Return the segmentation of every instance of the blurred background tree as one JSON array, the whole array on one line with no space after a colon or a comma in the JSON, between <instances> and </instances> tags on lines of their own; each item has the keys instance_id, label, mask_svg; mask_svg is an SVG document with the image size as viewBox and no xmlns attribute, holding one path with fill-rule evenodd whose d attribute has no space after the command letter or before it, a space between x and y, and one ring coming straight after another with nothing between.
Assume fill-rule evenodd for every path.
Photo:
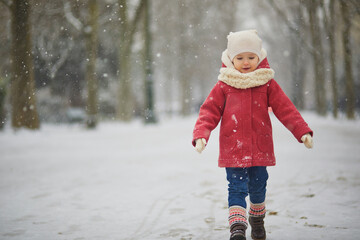
<instances>
[{"instance_id":1,"label":"blurred background tree","mask_svg":"<svg viewBox=\"0 0 360 240\"><path fill-rule=\"evenodd\" d=\"M187 116L197 112L199 107L217 80L218 71L221 66L221 53L226 47L226 36L230 31L257 28L267 52L270 64L276 73L275 78L300 109L316 111L319 115L326 115L329 111L335 117L343 116L353 120L359 112L360 70L360 16L360 4L355 0L310 0L288 1L282 0L256 1L242 1L230 0L225 2L213 0L196 1L186 0L169 1L165 0L106 0L102 1L90 0L71 1L67 0L32 0L22 1L0 0L0 45L0 79L11 79L3 89L10 89L3 101L6 114L4 122L11 120L13 127L39 128L39 122L82 122L89 127L96 127L98 121L113 120L129 121L138 117L155 122L155 117ZM15 32L15 24L20 24Z\"/></svg>"},{"instance_id":2,"label":"blurred background tree","mask_svg":"<svg viewBox=\"0 0 360 240\"><path fill-rule=\"evenodd\" d=\"M6 118L5 103L6 96L7 90L7 81L2 78L0 78L0 129L3 129L5 122Z\"/></svg>"},{"instance_id":3,"label":"blurred background tree","mask_svg":"<svg viewBox=\"0 0 360 240\"><path fill-rule=\"evenodd\" d=\"M12 128L18 128L25 127L31 129L37 129L40 127L40 123L37 108L34 75L32 44L31 24L30 20L31 4L29 1L13 0L15 1L3 1L4 4L10 12L11 32L10 40L11 40L11 76L11 112Z\"/></svg>"},{"instance_id":4,"label":"blurred background tree","mask_svg":"<svg viewBox=\"0 0 360 240\"><path fill-rule=\"evenodd\" d=\"M88 1L82 2L82 5L87 7L88 11L88 15L82 20L74 16L72 12L72 7L69 2L65 2L64 5L65 16L68 21L76 30L80 32L85 41L85 48L86 64L85 77L87 85L86 106L86 111L87 115L86 120L86 124L88 128L95 128L97 124L98 104L98 82L96 70L96 64L98 44L98 21L99 15L98 4L96 0L90 0ZM78 0L77 4L81 3Z\"/></svg>"}]
</instances>

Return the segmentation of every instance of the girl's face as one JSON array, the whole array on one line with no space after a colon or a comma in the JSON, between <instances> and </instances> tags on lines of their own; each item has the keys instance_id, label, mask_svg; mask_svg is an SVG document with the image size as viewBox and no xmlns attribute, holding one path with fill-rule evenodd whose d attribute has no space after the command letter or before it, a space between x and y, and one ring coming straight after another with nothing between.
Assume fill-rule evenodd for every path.
<instances>
[{"instance_id":1,"label":"girl's face","mask_svg":"<svg viewBox=\"0 0 360 240\"><path fill-rule=\"evenodd\" d=\"M233 63L236 69L242 73L248 73L254 71L257 67L259 61L259 57L255 54L250 52L244 52L246 53L241 53L235 56L233 60Z\"/></svg>"}]
</instances>

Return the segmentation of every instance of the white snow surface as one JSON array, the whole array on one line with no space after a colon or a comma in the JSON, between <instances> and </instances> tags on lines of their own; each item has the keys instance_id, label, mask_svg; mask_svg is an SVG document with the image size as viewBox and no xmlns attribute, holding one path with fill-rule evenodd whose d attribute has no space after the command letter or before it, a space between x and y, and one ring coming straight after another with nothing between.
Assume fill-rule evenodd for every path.
<instances>
[{"instance_id":1,"label":"white snow surface","mask_svg":"<svg viewBox=\"0 0 360 240\"><path fill-rule=\"evenodd\" d=\"M192 131L197 116L186 118L162 119L161 124L144 126L140 121L129 123L101 123L96 130L87 130L78 125L54 125L44 124L39 131L20 130L15 132L9 128L0 133L0 240L38 240L69 239L73 240L166 239L199 239L210 240L229 239L227 200L227 184L225 170L217 167L218 147L218 130L214 131L207 147L202 154L198 154L191 145ZM294 138L276 118L272 117L277 166L268 168L269 174L267 198L267 215L265 219L268 240L325 239L358 239L360 235L360 122L319 117L312 113L306 112L302 114L314 132L314 149L308 150ZM246 236L251 240L249 228Z\"/></svg>"}]
</instances>

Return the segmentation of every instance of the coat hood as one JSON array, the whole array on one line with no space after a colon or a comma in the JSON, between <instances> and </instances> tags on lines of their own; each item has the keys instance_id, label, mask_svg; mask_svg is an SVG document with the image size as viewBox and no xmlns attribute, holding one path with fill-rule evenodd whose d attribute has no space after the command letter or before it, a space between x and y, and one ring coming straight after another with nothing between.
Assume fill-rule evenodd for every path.
<instances>
[{"instance_id":1,"label":"coat hood","mask_svg":"<svg viewBox=\"0 0 360 240\"><path fill-rule=\"evenodd\" d=\"M224 51L221 58L222 62L222 67L219 74L218 79L226 84L239 89L244 89L261 86L265 84L269 81L274 78L275 71L271 69L267 60L267 54L264 48L263 50L262 48L260 60L256 70L252 72L248 73L241 73L240 71L236 70L233 64L228 55L227 50Z\"/></svg>"}]
</instances>

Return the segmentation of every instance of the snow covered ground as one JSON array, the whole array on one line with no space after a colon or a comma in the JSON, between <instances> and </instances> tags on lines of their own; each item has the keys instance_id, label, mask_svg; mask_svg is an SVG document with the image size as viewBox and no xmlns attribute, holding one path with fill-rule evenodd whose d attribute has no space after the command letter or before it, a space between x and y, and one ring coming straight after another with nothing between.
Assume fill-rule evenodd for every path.
<instances>
[{"instance_id":1,"label":"snow covered ground","mask_svg":"<svg viewBox=\"0 0 360 240\"><path fill-rule=\"evenodd\" d=\"M43 125L40 131L33 132L25 130L14 132L8 128L0 134L0 239L19 240L82 240L90 240L187 239L211 240L228 239L227 210L227 186L225 170L217 167L218 133L214 132L206 149L201 155L194 151L190 143L196 116L185 119L162 120L160 125L144 126L139 122L127 124L115 123L102 123L96 131L88 131L79 126ZM304 117L315 132L314 149L309 150L297 142L289 132L273 117L273 126L277 166L269 168L266 227L269 240L324 239L359 239L360 232L360 122L320 118L311 113L304 113ZM250 240L250 231L246 231Z\"/></svg>"}]
</instances>

